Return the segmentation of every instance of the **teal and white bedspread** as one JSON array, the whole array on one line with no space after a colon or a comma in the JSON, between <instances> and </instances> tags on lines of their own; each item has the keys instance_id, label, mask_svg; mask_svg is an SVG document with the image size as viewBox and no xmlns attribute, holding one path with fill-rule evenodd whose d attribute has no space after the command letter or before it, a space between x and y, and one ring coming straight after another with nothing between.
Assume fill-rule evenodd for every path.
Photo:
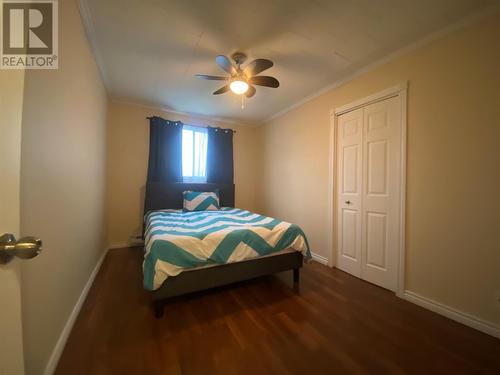
<instances>
[{"instance_id":1,"label":"teal and white bedspread","mask_svg":"<svg viewBox=\"0 0 500 375\"><path fill-rule=\"evenodd\" d=\"M304 233L297 225L260 215L244 210L232 208L223 208L218 211L183 212L182 210L166 210L154 211L146 215L145 250L145 256L143 267L145 289L152 290L158 289L168 277L175 276L184 271L196 267L235 262L270 254L289 248L300 251L308 261L311 257L308 243Z\"/></svg>"}]
</instances>

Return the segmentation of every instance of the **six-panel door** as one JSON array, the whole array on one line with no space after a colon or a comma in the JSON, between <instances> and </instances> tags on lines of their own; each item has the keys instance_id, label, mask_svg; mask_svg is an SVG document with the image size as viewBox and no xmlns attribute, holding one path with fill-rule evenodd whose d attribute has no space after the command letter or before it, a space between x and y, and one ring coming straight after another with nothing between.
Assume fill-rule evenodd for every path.
<instances>
[{"instance_id":1,"label":"six-panel door","mask_svg":"<svg viewBox=\"0 0 500 375\"><path fill-rule=\"evenodd\" d=\"M337 213L339 252L337 262L339 268L361 278L361 234L362 214L361 210L362 192L362 150L363 128L363 109L359 109L340 116L338 120L338 145L339 155L337 187L338 191Z\"/></svg>"},{"instance_id":2,"label":"six-panel door","mask_svg":"<svg viewBox=\"0 0 500 375\"><path fill-rule=\"evenodd\" d=\"M337 203L338 211L338 258L337 267L363 279L391 290L396 290L397 250L399 246L400 207L401 120L399 96L378 102L339 116L338 121L338 176L337 183L338 199Z\"/></svg>"}]
</instances>

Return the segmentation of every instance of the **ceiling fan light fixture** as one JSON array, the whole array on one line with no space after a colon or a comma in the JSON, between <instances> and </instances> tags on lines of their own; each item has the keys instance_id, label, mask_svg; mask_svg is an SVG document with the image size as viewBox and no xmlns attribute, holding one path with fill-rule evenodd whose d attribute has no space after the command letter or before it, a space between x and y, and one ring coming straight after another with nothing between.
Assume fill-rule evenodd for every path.
<instances>
[{"instance_id":1,"label":"ceiling fan light fixture","mask_svg":"<svg viewBox=\"0 0 500 375\"><path fill-rule=\"evenodd\" d=\"M238 95L241 95L247 92L249 87L248 83L242 80L238 79L233 81L230 83L230 88L232 92Z\"/></svg>"},{"instance_id":2,"label":"ceiling fan light fixture","mask_svg":"<svg viewBox=\"0 0 500 375\"><path fill-rule=\"evenodd\" d=\"M216 76L212 75L196 74L198 78L207 80L226 81L225 85L212 93L214 95L219 95L228 92L233 92L234 94L242 96L242 101L244 95L248 98L252 98L256 92L254 85L275 88L280 86L279 82L275 77L258 75L274 65L271 60L263 59L256 59L249 63L242 70L241 65L246 59L246 55L239 52L231 56L236 65L225 55L218 55L215 60L218 66L227 73L229 73L229 76Z\"/></svg>"}]
</instances>

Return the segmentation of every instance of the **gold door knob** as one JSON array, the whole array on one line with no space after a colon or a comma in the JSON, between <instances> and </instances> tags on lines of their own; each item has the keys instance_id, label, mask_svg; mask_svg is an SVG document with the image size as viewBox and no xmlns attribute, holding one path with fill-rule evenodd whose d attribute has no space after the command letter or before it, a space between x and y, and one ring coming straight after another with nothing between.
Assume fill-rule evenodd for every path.
<instances>
[{"instance_id":1,"label":"gold door knob","mask_svg":"<svg viewBox=\"0 0 500 375\"><path fill-rule=\"evenodd\" d=\"M35 237L24 237L17 241L16 240L14 235L10 234L5 234L0 237L0 264L6 264L15 256L21 259L30 259L36 257L42 250L42 241Z\"/></svg>"}]
</instances>

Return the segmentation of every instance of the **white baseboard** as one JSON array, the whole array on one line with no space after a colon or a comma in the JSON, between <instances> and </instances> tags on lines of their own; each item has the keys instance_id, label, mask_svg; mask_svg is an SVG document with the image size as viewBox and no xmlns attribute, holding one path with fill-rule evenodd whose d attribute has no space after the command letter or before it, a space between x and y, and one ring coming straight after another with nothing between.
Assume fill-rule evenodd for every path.
<instances>
[{"instance_id":1,"label":"white baseboard","mask_svg":"<svg viewBox=\"0 0 500 375\"><path fill-rule=\"evenodd\" d=\"M497 325L451 307L425 297L413 292L406 290L403 295L403 298L408 301L439 314L463 324L495 337L500 338L500 326Z\"/></svg>"},{"instance_id":2,"label":"white baseboard","mask_svg":"<svg viewBox=\"0 0 500 375\"><path fill-rule=\"evenodd\" d=\"M54 348L47 364L45 368L44 375L52 375L55 371L61 355L72 329L90 289L106 255L107 251L106 249L99 259L81 293L66 323Z\"/></svg>"},{"instance_id":3,"label":"white baseboard","mask_svg":"<svg viewBox=\"0 0 500 375\"><path fill-rule=\"evenodd\" d=\"M327 265L328 267L328 260L327 258L315 253L311 252L312 258L315 261L324 265Z\"/></svg>"}]
</instances>

